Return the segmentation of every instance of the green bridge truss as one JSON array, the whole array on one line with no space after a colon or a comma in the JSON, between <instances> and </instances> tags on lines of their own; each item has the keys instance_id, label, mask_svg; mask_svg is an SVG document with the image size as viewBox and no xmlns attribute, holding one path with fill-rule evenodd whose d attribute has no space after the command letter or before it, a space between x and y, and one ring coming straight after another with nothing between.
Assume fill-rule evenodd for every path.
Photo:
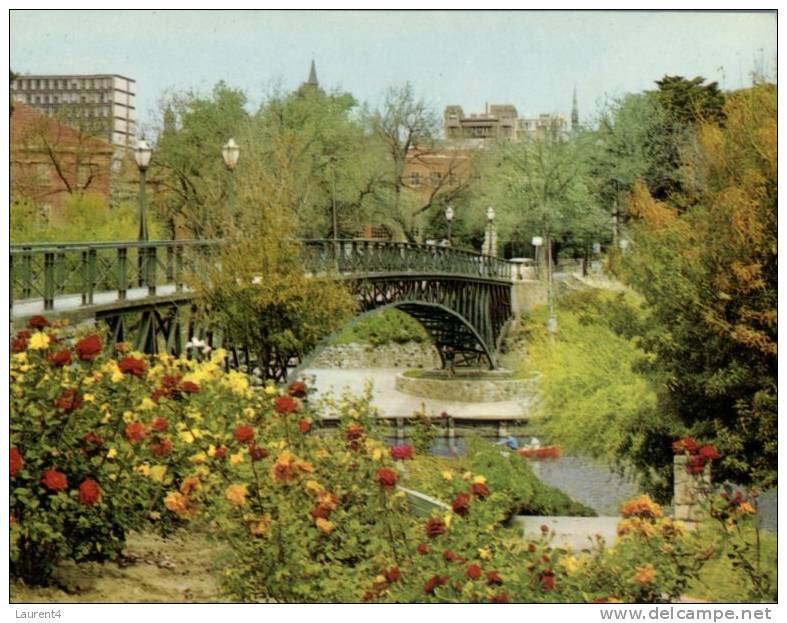
<instances>
[{"instance_id":1,"label":"green bridge truss","mask_svg":"<svg viewBox=\"0 0 787 623\"><path fill-rule=\"evenodd\" d=\"M188 275L200 274L199 266L215 257L222 241L151 241L143 242L55 243L12 245L10 252L10 290L12 323L19 327L32 315L43 314L52 319L68 319L71 323L89 321L106 327L110 342L131 341L137 349L150 353L165 351L179 356L194 336L230 350L229 365L250 371L256 368L264 377L282 380L294 367L301 367L311 359L310 353L294 353L284 361L259 362L245 345L225 344L220 332L206 332L195 316L194 293L187 287ZM383 307L396 307L417 319L430 334L444 363L453 358L455 365L495 365L496 355L506 322L511 318L512 263L501 259L447 247L406 243L354 240L306 240L302 242L303 262L309 274L331 274L345 282L358 300L361 315Z\"/></svg>"}]
</instances>

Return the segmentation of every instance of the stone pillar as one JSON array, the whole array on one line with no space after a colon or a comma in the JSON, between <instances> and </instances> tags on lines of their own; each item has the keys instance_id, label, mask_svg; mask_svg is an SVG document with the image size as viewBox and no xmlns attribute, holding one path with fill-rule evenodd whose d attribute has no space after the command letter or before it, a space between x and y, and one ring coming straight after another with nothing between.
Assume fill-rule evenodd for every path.
<instances>
[{"instance_id":1,"label":"stone pillar","mask_svg":"<svg viewBox=\"0 0 787 623\"><path fill-rule=\"evenodd\" d=\"M710 461L706 465L701 473L693 474L687 471L688 456L684 455L675 455L673 467L674 475L674 494L673 505L674 519L684 521L690 528L708 517L707 511L703 504L705 500L705 493L711 486L711 472Z\"/></svg>"},{"instance_id":2,"label":"stone pillar","mask_svg":"<svg viewBox=\"0 0 787 623\"><path fill-rule=\"evenodd\" d=\"M497 233L494 221L487 221L482 249L482 254L493 256L497 256Z\"/></svg>"}]
</instances>

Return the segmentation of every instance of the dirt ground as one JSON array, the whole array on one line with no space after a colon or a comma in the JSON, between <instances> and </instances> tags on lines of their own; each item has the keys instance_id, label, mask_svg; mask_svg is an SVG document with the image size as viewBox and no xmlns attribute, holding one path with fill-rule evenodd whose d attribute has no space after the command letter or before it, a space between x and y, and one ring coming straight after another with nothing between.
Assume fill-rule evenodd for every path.
<instances>
[{"instance_id":1,"label":"dirt ground","mask_svg":"<svg viewBox=\"0 0 787 623\"><path fill-rule=\"evenodd\" d=\"M227 601L221 594L214 564L220 548L208 540L204 534L182 531L165 538L149 533L129 535L123 562L64 564L56 573L57 586L43 588L29 587L19 582L12 582L10 589L12 603L211 603Z\"/></svg>"}]
</instances>

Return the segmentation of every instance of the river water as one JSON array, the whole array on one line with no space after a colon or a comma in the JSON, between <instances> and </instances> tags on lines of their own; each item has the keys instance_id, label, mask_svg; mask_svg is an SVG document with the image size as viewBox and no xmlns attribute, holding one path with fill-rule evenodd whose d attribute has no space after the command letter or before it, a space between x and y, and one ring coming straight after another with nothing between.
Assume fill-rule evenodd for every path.
<instances>
[{"instance_id":1,"label":"river water","mask_svg":"<svg viewBox=\"0 0 787 623\"><path fill-rule=\"evenodd\" d=\"M574 499L592 508L600 515L617 515L621 502L641 492L633 480L617 473L604 464L583 456L562 456L556 459L533 461L534 470L544 482L561 490ZM423 405L428 414L436 415L446 409L453 414L459 407L450 403L411 397L398 392L394 386L395 376L402 370L394 369L313 369L305 372L313 376L318 395L332 394L339 395L346 391L360 393L367 381L373 382L373 402L385 415L408 416ZM776 532L777 493L774 489L764 493L760 499L760 516L762 528ZM432 449L433 454L450 456L452 452L463 453L464 441L460 435L453 443L453 449L446 438L437 439ZM479 414L493 415L496 410L490 407L496 403L469 404L464 402L462 409L464 417L477 408ZM520 445L529 441L532 435L539 435L528 429L526 434L518 439ZM396 439L390 438L389 443L396 443ZM541 444L547 444L546 440L540 438Z\"/></svg>"}]
</instances>

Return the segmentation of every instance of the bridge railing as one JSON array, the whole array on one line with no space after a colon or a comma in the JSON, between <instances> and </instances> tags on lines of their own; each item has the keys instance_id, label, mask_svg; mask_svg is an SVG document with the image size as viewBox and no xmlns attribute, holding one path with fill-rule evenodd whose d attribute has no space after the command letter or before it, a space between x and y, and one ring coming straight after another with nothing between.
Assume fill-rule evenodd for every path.
<instances>
[{"instance_id":1,"label":"bridge railing","mask_svg":"<svg viewBox=\"0 0 787 623\"><path fill-rule=\"evenodd\" d=\"M393 272L442 273L489 279L511 280L513 267L510 262L499 258L442 246L400 242L364 240L305 240L303 253L307 270L314 273L334 270L340 273L378 273Z\"/></svg>"},{"instance_id":2,"label":"bridge railing","mask_svg":"<svg viewBox=\"0 0 787 623\"><path fill-rule=\"evenodd\" d=\"M73 243L41 243L12 245L10 252L10 300L43 299L45 311L53 309L55 297L72 295L81 296L81 305L93 305L96 292L116 292L116 300L125 300L128 292L138 288L147 288L148 296L155 296L165 286L176 292L183 291L185 274L193 267L195 261L206 258L217 247L218 241L170 241Z\"/></svg>"},{"instance_id":3,"label":"bridge railing","mask_svg":"<svg viewBox=\"0 0 787 623\"><path fill-rule=\"evenodd\" d=\"M43 300L43 310L53 310L56 297L79 296L81 306L93 305L95 293L116 293L112 300L125 300L132 290L135 298L183 291L186 273L193 272L198 262L210 261L221 241L177 240L176 241L63 243L12 244L10 252L10 300ZM314 274L337 271L341 274L376 273L410 273L449 274L488 279L511 280L512 264L506 260L448 247L410 243L362 240L304 240L302 251L306 270Z\"/></svg>"}]
</instances>

